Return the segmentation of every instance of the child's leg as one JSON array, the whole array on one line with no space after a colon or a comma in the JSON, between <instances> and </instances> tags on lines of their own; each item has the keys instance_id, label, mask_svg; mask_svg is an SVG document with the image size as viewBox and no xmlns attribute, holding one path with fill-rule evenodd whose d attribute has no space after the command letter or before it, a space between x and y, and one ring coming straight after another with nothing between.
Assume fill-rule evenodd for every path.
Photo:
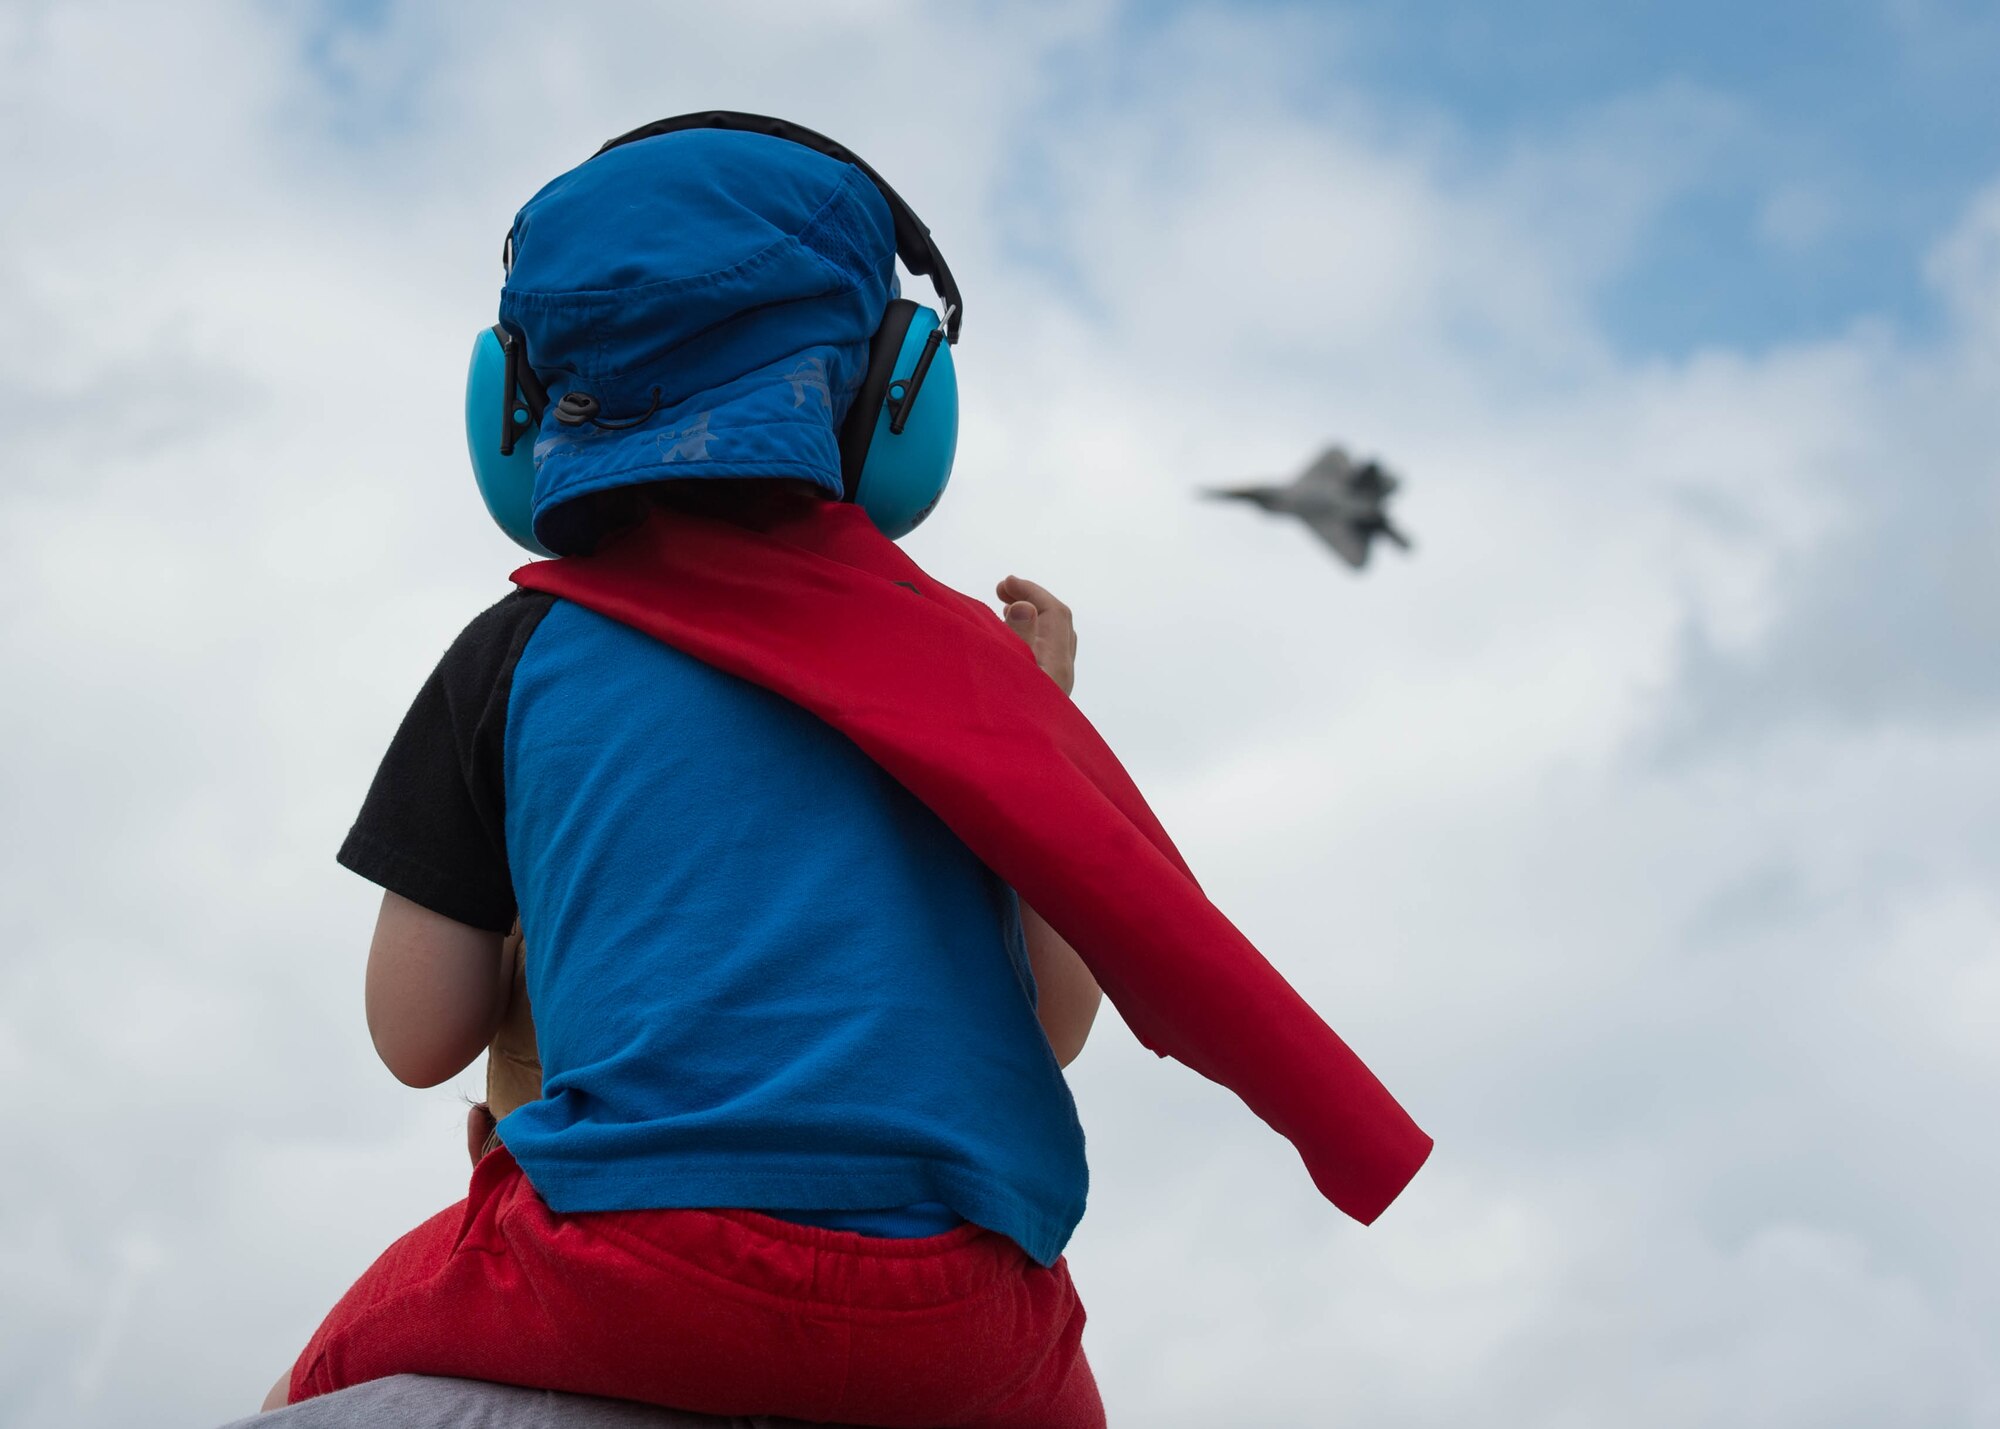
<instances>
[{"instance_id":1,"label":"child's leg","mask_svg":"<svg viewBox=\"0 0 2000 1429\"><path fill-rule=\"evenodd\" d=\"M992 1429L1100 1429L1103 1413L1080 1346L1083 1315L1064 1266L1042 1269L1003 1238L970 1225L921 1241L877 1240L737 1211L652 1211L563 1216L548 1211L504 1148L480 1160L467 1201L433 1218L393 1245L343 1298L299 1359L289 1388L292 1402L361 1382L406 1373L452 1376L626 1399L719 1415L774 1414L807 1421Z\"/></svg>"},{"instance_id":2,"label":"child's leg","mask_svg":"<svg viewBox=\"0 0 2000 1429\"><path fill-rule=\"evenodd\" d=\"M480 1204L492 1191L493 1176L475 1168L471 1198L439 1213L397 1241L349 1289L310 1340L290 1374L288 1402L292 1403L350 1385L403 1372L484 1377L473 1371L446 1367L459 1357L452 1342L463 1337L465 1327L426 1317L417 1307L448 1269L452 1254Z\"/></svg>"},{"instance_id":3,"label":"child's leg","mask_svg":"<svg viewBox=\"0 0 2000 1429\"><path fill-rule=\"evenodd\" d=\"M289 1391L292 1371L288 1370L278 1377L260 1407L260 1412L269 1412L286 1406L289 1402Z\"/></svg>"}]
</instances>

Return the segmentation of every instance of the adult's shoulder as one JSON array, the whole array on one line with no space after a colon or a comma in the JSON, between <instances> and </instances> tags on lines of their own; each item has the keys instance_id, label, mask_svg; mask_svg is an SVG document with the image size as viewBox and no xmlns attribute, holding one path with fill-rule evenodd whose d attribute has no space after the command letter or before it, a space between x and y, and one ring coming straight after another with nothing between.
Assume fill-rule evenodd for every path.
<instances>
[{"instance_id":1,"label":"adult's shoulder","mask_svg":"<svg viewBox=\"0 0 2000 1429\"><path fill-rule=\"evenodd\" d=\"M370 1429L779 1429L796 1421L763 1418L718 1418L623 1401L562 1394L470 1380L401 1375L371 1382L232 1423L224 1429Z\"/></svg>"}]
</instances>

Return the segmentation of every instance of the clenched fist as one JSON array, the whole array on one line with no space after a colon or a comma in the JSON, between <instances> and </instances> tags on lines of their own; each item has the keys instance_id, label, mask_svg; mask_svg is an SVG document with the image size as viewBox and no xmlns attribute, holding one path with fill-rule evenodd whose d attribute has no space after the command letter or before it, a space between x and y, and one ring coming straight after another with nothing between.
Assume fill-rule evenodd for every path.
<instances>
[{"instance_id":1,"label":"clenched fist","mask_svg":"<svg viewBox=\"0 0 2000 1429\"><path fill-rule=\"evenodd\" d=\"M1005 604L1003 614L1007 626L1028 643L1039 665L1068 696L1073 689L1077 639L1071 610L1043 587L1011 574L997 585L996 594Z\"/></svg>"}]
</instances>

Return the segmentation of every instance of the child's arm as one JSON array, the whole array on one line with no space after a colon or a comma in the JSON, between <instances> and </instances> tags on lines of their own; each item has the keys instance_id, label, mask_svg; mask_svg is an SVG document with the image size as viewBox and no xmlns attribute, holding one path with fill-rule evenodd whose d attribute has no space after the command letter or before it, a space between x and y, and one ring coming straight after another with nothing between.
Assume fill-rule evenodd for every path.
<instances>
[{"instance_id":1,"label":"child's arm","mask_svg":"<svg viewBox=\"0 0 2000 1429\"><path fill-rule=\"evenodd\" d=\"M503 935L459 923L395 893L385 892L368 959L365 994L367 1021L376 1048L386 1066L400 1080L413 1087L435 1087L465 1068L491 1042L506 1009L512 974L502 954Z\"/></svg>"},{"instance_id":2,"label":"child's arm","mask_svg":"<svg viewBox=\"0 0 2000 1429\"><path fill-rule=\"evenodd\" d=\"M1026 946L1037 989L1037 1014L1060 1066L1068 1066L1080 1052L1088 1036L1102 997L1097 982L1074 950L1037 914L1023 903L1021 913ZM1006 605L1002 616L1010 628L1030 645L1041 668L1067 695L1072 692L1077 641L1071 610L1043 586L1011 575L997 585L996 592Z\"/></svg>"},{"instance_id":3,"label":"child's arm","mask_svg":"<svg viewBox=\"0 0 2000 1429\"><path fill-rule=\"evenodd\" d=\"M1067 1067L1083 1049L1102 998L1101 990L1081 958L1051 926L1024 903L1020 910L1027 951L1036 986L1038 1019L1060 1066Z\"/></svg>"}]
</instances>

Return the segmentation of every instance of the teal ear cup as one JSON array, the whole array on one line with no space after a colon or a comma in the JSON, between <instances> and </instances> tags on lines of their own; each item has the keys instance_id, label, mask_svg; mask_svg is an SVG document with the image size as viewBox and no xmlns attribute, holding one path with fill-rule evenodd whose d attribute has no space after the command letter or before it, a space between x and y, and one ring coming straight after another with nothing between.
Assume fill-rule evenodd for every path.
<instances>
[{"instance_id":1,"label":"teal ear cup","mask_svg":"<svg viewBox=\"0 0 2000 1429\"><path fill-rule=\"evenodd\" d=\"M508 391L508 357L495 330L489 327L475 337L468 375L465 414L468 446L476 482L490 516L513 541L536 555L546 557L553 555L535 539L532 523L532 500L535 474L533 444L536 425L519 391ZM503 453L503 392L507 400L518 400L515 425L523 429L509 453Z\"/></svg>"},{"instance_id":2,"label":"teal ear cup","mask_svg":"<svg viewBox=\"0 0 2000 1429\"><path fill-rule=\"evenodd\" d=\"M938 313L927 307L916 307L900 346L874 425L853 497L884 535L897 540L923 522L941 498L948 483L954 459L958 425L958 390L950 345L944 342Z\"/></svg>"}]
</instances>

